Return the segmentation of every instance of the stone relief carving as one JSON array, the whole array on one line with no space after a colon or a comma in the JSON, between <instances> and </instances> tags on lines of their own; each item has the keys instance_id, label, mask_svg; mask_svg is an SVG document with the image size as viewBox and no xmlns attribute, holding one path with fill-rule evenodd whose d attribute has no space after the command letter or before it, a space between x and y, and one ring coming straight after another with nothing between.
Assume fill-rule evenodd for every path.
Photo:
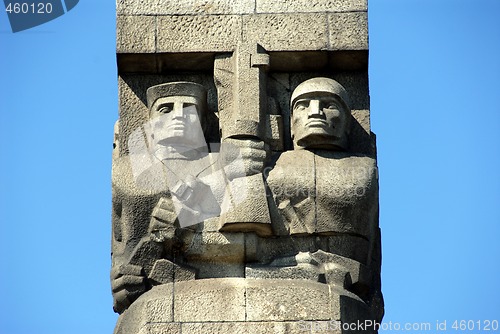
<instances>
[{"instance_id":1,"label":"stone relief carving","mask_svg":"<svg viewBox=\"0 0 500 334\"><path fill-rule=\"evenodd\" d=\"M189 233L197 230L197 224L230 211L246 197L245 171L249 166L244 166L239 147L224 142L223 156L219 153L220 143L206 143L203 130L207 112L205 87L191 82L172 82L151 87L146 91L150 120L131 134L128 141L129 155L115 160L113 167L113 266L111 275L115 311L122 312L145 291L153 285L171 282L175 279L194 279L194 269L182 264L182 250Z\"/></svg>"},{"instance_id":2,"label":"stone relief carving","mask_svg":"<svg viewBox=\"0 0 500 334\"><path fill-rule=\"evenodd\" d=\"M179 7L177 2L117 3L117 57L119 77L120 118L116 125L113 158L113 227L111 279L115 311L120 313L114 334L149 333L297 333L309 328L305 323L314 321L352 323L369 320L381 321L384 303L380 290L380 232L378 226L378 181L374 135L370 129L368 81L367 9L365 3L348 1L341 5L327 1L297 3L293 6L277 6L269 0L237 2L212 0L200 7L193 2Z\"/></svg>"},{"instance_id":3,"label":"stone relief carving","mask_svg":"<svg viewBox=\"0 0 500 334\"><path fill-rule=\"evenodd\" d=\"M254 272L277 278L302 277L343 287L355 293L370 304L377 308L381 298L378 285L371 280L379 276L380 263L377 257L380 251L378 224L378 173L375 159L369 156L348 152L351 116L348 93L339 83L330 78L319 77L303 81L291 94L291 132L294 149L279 154L270 168L266 178L273 201L271 201L273 226L276 235L295 236L294 241L315 236L317 243L306 251L300 251L293 256L277 257L266 266L252 267L247 277L258 276ZM352 246L349 250L330 242L342 236L349 237L349 241L342 241Z\"/></svg>"},{"instance_id":4,"label":"stone relief carving","mask_svg":"<svg viewBox=\"0 0 500 334\"><path fill-rule=\"evenodd\" d=\"M352 119L348 92L332 78L316 77L300 83L290 95L290 133L294 149L283 151L283 123L273 97L266 97L262 119L263 130L246 131L240 136L233 126L229 136L224 135L224 124L234 124L219 112L222 139L220 143L206 143L204 133L207 115L207 93L204 86L191 82L171 82L149 87L146 94L150 120L128 137L128 155L113 157L113 230L111 278L115 312L122 313L147 291L156 286L168 283L213 278L236 277L251 279L284 280L306 280L330 285L352 294L370 310L367 316L380 320L384 312L380 288L380 236L378 228L378 187L376 162L374 158L349 151L349 135ZM217 63L215 79L220 105L228 112L234 99L223 70L229 58L225 57ZM247 124L243 112L238 124ZM118 325L116 333L127 332Z\"/></svg>"}]
</instances>

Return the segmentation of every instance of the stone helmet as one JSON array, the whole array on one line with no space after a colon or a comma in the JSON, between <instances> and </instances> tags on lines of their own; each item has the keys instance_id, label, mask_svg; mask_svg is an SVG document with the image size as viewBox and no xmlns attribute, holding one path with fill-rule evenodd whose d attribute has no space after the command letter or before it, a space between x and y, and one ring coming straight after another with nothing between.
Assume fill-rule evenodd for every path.
<instances>
[{"instance_id":1,"label":"stone helmet","mask_svg":"<svg viewBox=\"0 0 500 334\"><path fill-rule=\"evenodd\" d=\"M290 106L293 112L293 107L296 100L306 95L315 94L332 94L338 97L341 102L343 103L346 108L346 111L350 113L350 102L348 94L344 87L334 80L329 78L323 77L317 77L305 81L298 85L293 92L291 98L291 102Z\"/></svg>"},{"instance_id":2,"label":"stone helmet","mask_svg":"<svg viewBox=\"0 0 500 334\"><path fill-rule=\"evenodd\" d=\"M200 116L204 116L207 112L207 91L204 86L193 82L181 81L183 82L174 82L157 85L148 88L146 93L147 97L147 101L148 109L152 110L151 109L154 104L158 99L163 97L178 96L191 96L196 98L200 101L199 110Z\"/></svg>"}]
</instances>

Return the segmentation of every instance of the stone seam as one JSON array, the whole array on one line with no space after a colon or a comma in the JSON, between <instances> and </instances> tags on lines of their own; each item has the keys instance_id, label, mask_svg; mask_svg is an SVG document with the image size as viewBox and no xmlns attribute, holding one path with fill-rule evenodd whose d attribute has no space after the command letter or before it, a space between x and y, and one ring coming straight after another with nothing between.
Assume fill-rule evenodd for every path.
<instances>
[{"instance_id":1,"label":"stone seam","mask_svg":"<svg viewBox=\"0 0 500 334\"><path fill-rule=\"evenodd\" d=\"M237 13L232 13L234 14L229 13L211 14L189 14L185 13L179 14L173 13L151 14L117 14L117 17L124 16L194 16L198 17L203 16L242 16L265 15L269 14L280 15L285 15L308 14L337 14L360 13L367 13L367 10L354 10L352 11L322 11L300 12L258 12L241 14Z\"/></svg>"},{"instance_id":2,"label":"stone seam","mask_svg":"<svg viewBox=\"0 0 500 334\"><path fill-rule=\"evenodd\" d=\"M245 321L208 321L208 323L216 323L220 322L231 323L264 323L287 322L302 322L305 320L294 320L290 319L286 320L265 320L255 321L257 320L248 321L247 310L248 302L247 295L248 285L246 285L244 290L245 314ZM153 321L149 321L145 323L145 325L152 324L158 324L171 323L175 324L192 323L207 323L207 321L173 321L169 322ZM172 287L172 318L175 319L175 297L174 299L175 291L175 287L176 283L174 283ZM308 320L311 321L326 321L337 320L335 319L318 319L314 320ZM329 296L332 296L332 287L328 284L328 292ZM331 308L331 302L330 305Z\"/></svg>"},{"instance_id":3,"label":"stone seam","mask_svg":"<svg viewBox=\"0 0 500 334\"><path fill-rule=\"evenodd\" d=\"M154 16L155 18L155 22L154 43L155 53L158 53L158 18L161 17L175 16L180 17L184 16L188 17L201 16L208 16L206 17L215 16L239 16L241 25L240 38L240 42L243 38L246 27L243 20L244 16L254 16L251 14L212 14L202 15L180 14L174 15L170 14L154 15L127 15L119 14L118 17L137 16L143 16L147 17ZM327 50L331 50L332 45L329 20L330 22L330 14L341 14L362 13L366 13L366 11L356 10L358 11L338 12L331 12L327 11L321 12L310 12L276 13L277 15L282 16L294 15L301 14L305 15L320 14L325 14L326 26L326 31L325 31L327 38ZM257 13L256 16L263 15L272 14L274 13ZM156 62L155 66L158 72L160 65Z\"/></svg>"}]
</instances>

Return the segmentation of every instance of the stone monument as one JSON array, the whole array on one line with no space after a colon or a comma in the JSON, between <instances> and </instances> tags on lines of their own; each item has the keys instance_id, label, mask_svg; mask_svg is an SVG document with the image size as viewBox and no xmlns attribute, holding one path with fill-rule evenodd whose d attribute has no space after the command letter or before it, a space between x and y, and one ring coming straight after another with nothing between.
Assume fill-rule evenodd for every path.
<instances>
[{"instance_id":1,"label":"stone monument","mask_svg":"<svg viewBox=\"0 0 500 334\"><path fill-rule=\"evenodd\" d=\"M112 256L111 283L115 312L119 313L115 334L150 333L297 333L321 331L375 333L384 313L380 282L381 248L378 221L378 178L374 135L370 129L368 78L367 0L281 0L186 0L182 1L118 0L117 5L117 52L119 95L119 119L115 126L112 175Z\"/></svg>"}]
</instances>

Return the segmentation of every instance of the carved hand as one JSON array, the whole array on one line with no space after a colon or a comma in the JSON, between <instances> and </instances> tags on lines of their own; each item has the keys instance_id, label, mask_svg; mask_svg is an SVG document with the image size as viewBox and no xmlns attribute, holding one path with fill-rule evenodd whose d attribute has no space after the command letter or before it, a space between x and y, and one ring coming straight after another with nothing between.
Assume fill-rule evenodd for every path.
<instances>
[{"instance_id":1,"label":"carved hand","mask_svg":"<svg viewBox=\"0 0 500 334\"><path fill-rule=\"evenodd\" d=\"M114 302L113 308L116 313L121 313L131 305L146 289L145 278L143 272L142 267L136 265L126 264L113 267L111 271L111 283Z\"/></svg>"},{"instance_id":2,"label":"carved hand","mask_svg":"<svg viewBox=\"0 0 500 334\"><path fill-rule=\"evenodd\" d=\"M163 242L167 240L175 238L175 229L174 222L177 217L173 203L171 199L162 197L158 202L153 210L150 222L149 231L153 240L157 242Z\"/></svg>"},{"instance_id":3,"label":"carved hand","mask_svg":"<svg viewBox=\"0 0 500 334\"><path fill-rule=\"evenodd\" d=\"M226 138L221 147L222 160L224 164L224 170L230 181L235 178L254 175L262 172L267 155L266 146L263 141L256 139L250 139Z\"/></svg>"}]
</instances>

